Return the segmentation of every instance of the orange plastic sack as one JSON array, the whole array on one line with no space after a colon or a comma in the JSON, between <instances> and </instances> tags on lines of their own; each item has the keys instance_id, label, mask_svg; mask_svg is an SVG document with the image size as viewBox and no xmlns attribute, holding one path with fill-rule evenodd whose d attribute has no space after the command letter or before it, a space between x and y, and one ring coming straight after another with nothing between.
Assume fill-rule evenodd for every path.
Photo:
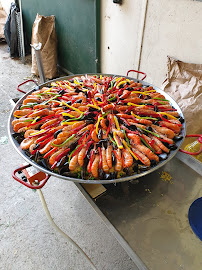
<instances>
[{"instance_id":1,"label":"orange plastic sack","mask_svg":"<svg viewBox=\"0 0 202 270\"><path fill-rule=\"evenodd\" d=\"M167 77L162 86L162 89L166 92L178 103L182 110L185 117L186 123L186 130L187 134L202 134L202 64L185 63L168 56L167 61L167 69L168 67Z\"/></svg>"},{"instance_id":2,"label":"orange plastic sack","mask_svg":"<svg viewBox=\"0 0 202 270\"><path fill-rule=\"evenodd\" d=\"M33 25L32 32L32 39L31 41L32 45L35 44L42 43L41 53L42 57L43 64L45 76L46 78L51 79L57 77L57 38L55 28L55 16L44 16L37 14L36 18ZM33 47L32 49L32 65L31 72L36 75L39 76L36 59Z\"/></svg>"}]
</instances>

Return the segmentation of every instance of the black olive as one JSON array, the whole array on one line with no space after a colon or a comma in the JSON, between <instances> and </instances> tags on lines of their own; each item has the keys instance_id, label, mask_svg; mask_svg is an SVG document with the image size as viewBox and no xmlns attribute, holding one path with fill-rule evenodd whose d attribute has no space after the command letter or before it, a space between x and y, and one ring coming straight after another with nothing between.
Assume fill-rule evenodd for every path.
<instances>
[{"instance_id":1,"label":"black olive","mask_svg":"<svg viewBox=\"0 0 202 270\"><path fill-rule=\"evenodd\" d=\"M77 87L76 86L75 91L76 93L83 92Z\"/></svg>"},{"instance_id":2,"label":"black olive","mask_svg":"<svg viewBox=\"0 0 202 270\"><path fill-rule=\"evenodd\" d=\"M184 118L181 117L181 116L177 119L182 123L184 123Z\"/></svg>"},{"instance_id":3,"label":"black olive","mask_svg":"<svg viewBox=\"0 0 202 270\"><path fill-rule=\"evenodd\" d=\"M109 120L107 118L105 121L105 124L108 128L109 124Z\"/></svg>"},{"instance_id":4,"label":"black olive","mask_svg":"<svg viewBox=\"0 0 202 270\"><path fill-rule=\"evenodd\" d=\"M98 101L102 102L102 99L99 97L94 98Z\"/></svg>"},{"instance_id":5,"label":"black olive","mask_svg":"<svg viewBox=\"0 0 202 270\"><path fill-rule=\"evenodd\" d=\"M70 109L66 106L61 107L65 110Z\"/></svg>"},{"instance_id":6,"label":"black olive","mask_svg":"<svg viewBox=\"0 0 202 270\"><path fill-rule=\"evenodd\" d=\"M63 90L59 91L59 95L63 95L65 92L66 91Z\"/></svg>"},{"instance_id":7,"label":"black olive","mask_svg":"<svg viewBox=\"0 0 202 270\"><path fill-rule=\"evenodd\" d=\"M158 108L156 104L154 107L154 111L157 112L158 112Z\"/></svg>"},{"instance_id":8,"label":"black olive","mask_svg":"<svg viewBox=\"0 0 202 270\"><path fill-rule=\"evenodd\" d=\"M105 150L107 147L107 141L108 143L107 139L101 139L98 144L98 147L100 147L104 146Z\"/></svg>"},{"instance_id":9,"label":"black olive","mask_svg":"<svg viewBox=\"0 0 202 270\"><path fill-rule=\"evenodd\" d=\"M39 143L35 145L33 149L33 150L37 150L35 149L39 148L40 144Z\"/></svg>"},{"instance_id":10,"label":"black olive","mask_svg":"<svg viewBox=\"0 0 202 270\"><path fill-rule=\"evenodd\" d=\"M146 95L144 99L147 100L152 98L148 95ZM152 105L148 103L147 105Z\"/></svg>"},{"instance_id":11,"label":"black olive","mask_svg":"<svg viewBox=\"0 0 202 270\"><path fill-rule=\"evenodd\" d=\"M58 135L58 134L62 132L62 129L57 130L54 134L54 138L56 139Z\"/></svg>"},{"instance_id":12,"label":"black olive","mask_svg":"<svg viewBox=\"0 0 202 270\"><path fill-rule=\"evenodd\" d=\"M172 139L175 141L179 141L183 139L183 136L181 135L177 135L179 136L176 136Z\"/></svg>"},{"instance_id":13,"label":"black olive","mask_svg":"<svg viewBox=\"0 0 202 270\"><path fill-rule=\"evenodd\" d=\"M64 165L66 161L66 156L65 156L63 157L62 157L58 163L57 162L56 168L58 168Z\"/></svg>"},{"instance_id":14,"label":"black olive","mask_svg":"<svg viewBox=\"0 0 202 270\"><path fill-rule=\"evenodd\" d=\"M104 94L104 89L101 89L99 92L102 94Z\"/></svg>"},{"instance_id":15,"label":"black olive","mask_svg":"<svg viewBox=\"0 0 202 270\"><path fill-rule=\"evenodd\" d=\"M167 159L168 155L165 153L161 153L163 154L157 155L159 156L159 160L162 161Z\"/></svg>"},{"instance_id":16,"label":"black olive","mask_svg":"<svg viewBox=\"0 0 202 270\"><path fill-rule=\"evenodd\" d=\"M106 181L107 180L111 180L111 175L106 173L105 176Z\"/></svg>"},{"instance_id":17,"label":"black olive","mask_svg":"<svg viewBox=\"0 0 202 270\"><path fill-rule=\"evenodd\" d=\"M78 143L78 141L76 141L69 146L70 150L71 153L76 147Z\"/></svg>"},{"instance_id":18,"label":"black olive","mask_svg":"<svg viewBox=\"0 0 202 270\"><path fill-rule=\"evenodd\" d=\"M177 149L177 145L175 144L169 144L168 148L171 150L176 150Z\"/></svg>"},{"instance_id":19,"label":"black olive","mask_svg":"<svg viewBox=\"0 0 202 270\"><path fill-rule=\"evenodd\" d=\"M101 180L105 180L105 174L103 170L101 169L98 170L99 176L99 177Z\"/></svg>"},{"instance_id":20,"label":"black olive","mask_svg":"<svg viewBox=\"0 0 202 270\"><path fill-rule=\"evenodd\" d=\"M125 87L125 84L123 84L119 86L119 90L120 89Z\"/></svg>"},{"instance_id":21,"label":"black olive","mask_svg":"<svg viewBox=\"0 0 202 270\"><path fill-rule=\"evenodd\" d=\"M116 162L115 154L112 152L112 165L115 166Z\"/></svg>"},{"instance_id":22,"label":"black olive","mask_svg":"<svg viewBox=\"0 0 202 270\"><path fill-rule=\"evenodd\" d=\"M89 112L97 111L97 109L92 107L90 107L89 110Z\"/></svg>"},{"instance_id":23,"label":"black olive","mask_svg":"<svg viewBox=\"0 0 202 270\"><path fill-rule=\"evenodd\" d=\"M130 125L128 128L133 131L136 131L137 129L138 128L134 125Z\"/></svg>"},{"instance_id":24,"label":"black olive","mask_svg":"<svg viewBox=\"0 0 202 270\"><path fill-rule=\"evenodd\" d=\"M151 167L156 166L154 165L158 165L157 164L156 160L151 160Z\"/></svg>"},{"instance_id":25,"label":"black olive","mask_svg":"<svg viewBox=\"0 0 202 270\"><path fill-rule=\"evenodd\" d=\"M134 172L138 172L138 166L137 162L135 163L134 164L132 168Z\"/></svg>"},{"instance_id":26,"label":"black olive","mask_svg":"<svg viewBox=\"0 0 202 270\"><path fill-rule=\"evenodd\" d=\"M140 93L139 98L143 98L143 95L141 94Z\"/></svg>"},{"instance_id":27,"label":"black olive","mask_svg":"<svg viewBox=\"0 0 202 270\"><path fill-rule=\"evenodd\" d=\"M73 83L75 81L73 79L69 79L69 82Z\"/></svg>"},{"instance_id":28,"label":"black olive","mask_svg":"<svg viewBox=\"0 0 202 270\"><path fill-rule=\"evenodd\" d=\"M125 84L130 85L130 82L126 81L128 82Z\"/></svg>"},{"instance_id":29,"label":"black olive","mask_svg":"<svg viewBox=\"0 0 202 270\"><path fill-rule=\"evenodd\" d=\"M147 128L147 130L152 132L153 130L151 126L147 126L146 130Z\"/></svg>"},{"instance_id":30,"label":"black olive","mask_svg":"<svg viewBox=\"0 0 202 270\"><path fill-rule=\"evenodd\" d=\"M159 121L155 121L154 124L155 125L159 125Z\"/></svg>"},{"instance_id":31,"label":"black olive","mask_svg":"<svg viewBox=\"0 0 202 270\"><path fill-rule=\"evenodd\" d=\"M97 136L99 140L102 139L102 129L99 129L98 134Z\"/></svg>"},{"instance_id":32,"label":"black olive","mask_svg":"<svg viewBox=\"0 0 202 270\"><path fill-rule=\"evenodd\" d=\"M81 99L79 99L74 102L76 103L82 103L83 100Z\"/></svg>"},{"instance_id":33,"label":"black olive","mask_svg":"<svg viewBox=\"0 0 202 270\"><path fill-rule=\"evenodd\" d=\"M126 90L131 91L133 91L133 88L131 87L127 87Z\"/></svg>"},{"instance_id":34,"label":"black olive","mask_svg":"<svg viewBox=\"0 0 202 270\"><path fill-rule=\"evenodd\" d=\"M66 104L71 105L72 103L72 101L67 101Z\"/></svg>"},{"instance_id":35,"label":"black olive","mask_svg":"<svg viewBox=\"0 0 202 270\"><path fill-rule=\"evenodd\" d=\"M163 118L168 119L167 115L163 115Z\"/></svg>"}]
</instances>

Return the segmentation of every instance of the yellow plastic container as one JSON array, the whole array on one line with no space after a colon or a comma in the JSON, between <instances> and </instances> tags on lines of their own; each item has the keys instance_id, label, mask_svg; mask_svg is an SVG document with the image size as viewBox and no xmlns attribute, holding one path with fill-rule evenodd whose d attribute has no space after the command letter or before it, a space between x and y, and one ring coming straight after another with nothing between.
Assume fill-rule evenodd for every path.
<instances>
[{"instance_id":1,"label":"yellow plastic container","mask_svg":"<svg viewBox=\"0 0 202 270\"><path fill-rule=\"evenodd\" d=\"M186 151L193 152L191 153L197 152L199 151L201 147L201 143L197 140L194 141L188 144L184 147L184 150ZM197 159L201 162L202 162L202 153L198 154L200 155L193 155L193 157Z\"/></svg>"}]
</instances>

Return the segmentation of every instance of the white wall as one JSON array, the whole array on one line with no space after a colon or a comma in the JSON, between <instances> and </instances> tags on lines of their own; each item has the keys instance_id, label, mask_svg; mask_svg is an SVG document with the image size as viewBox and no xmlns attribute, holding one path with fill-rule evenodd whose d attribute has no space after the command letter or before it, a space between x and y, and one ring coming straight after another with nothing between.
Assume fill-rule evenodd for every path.
<instances>
[{"instance_id":1,"label":"white wall","mask_svg":"<svg viewBox=\"0 0 202 270\"><path fill-rule=\"evenodd\" d=\"M140 70L146 72L149 78L145 80L152 82L159 87L164 80L167 69L166 65L167 55L175 57L182 61L196 63L202 63L202 2L187 0L160 0L148 0L148 4L145 29L140 66ZM137 69L138 63L141 40L142 23L144 18L144 12L146 0L124 0L121 6L114 4L112 0L103 0L101 3L101 71L104 73L115 73L125 75L128 69Z\"/></svg>"}]
</instances>

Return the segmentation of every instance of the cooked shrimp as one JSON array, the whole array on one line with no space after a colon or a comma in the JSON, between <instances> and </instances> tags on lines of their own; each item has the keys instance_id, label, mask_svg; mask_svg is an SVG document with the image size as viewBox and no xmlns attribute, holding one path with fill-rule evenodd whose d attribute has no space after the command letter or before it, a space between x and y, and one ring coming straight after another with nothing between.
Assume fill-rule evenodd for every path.
<instances>
[{"instance_id":1,"label":"cooked shrimp","mask_svg":"<svg viewBox=\"0 0 202 270\"><path fill-rule=\"evenodd\" d=\"M173 131L177 134L179 134L180 130L181 130L180 126L174 123L170 123L165 121L160 121L162 122L159 122L161 126L163 126L167 127L167 128L172 130Z\"/></svg>"},{"instance_id":2,"label":"cooked shrimp","mask_svg":"<svg viewBox=\"0 0 202 270\"><path fill-rule=\"evenodd\" d=\"M122 167L122 161L121 150L118 148L116 151L117 154L119 158L120 159L116 158L115 170L117 171L121 171Z\"/></svg>"},{"instance_id":3,"label":"cooked shrimp","mask_svg":"<svg viewBox=\"0 0 202 270\"><path fill-rule=\"evenodd\" d=\"M75 170L78 163L78 154L76 154L76 155L72 157L70 161L69 166L70 171L74 171Z\"/></svg>"},{"instance_id":4,"label":"cooked shrimp","mask_svg":"<svg viewBox=\"0 0 202 270\"><path fill-rule=\"evenodd\" d=\"M94 160L92 164L91 171L92 175L96 178L98 178L98 168L99 162L100 160L99 155L96 155Z\"/></svg>"},{"instance_id":5,"label":"cooked shrimp","mask_svg":"<svg viewBox=\"0 0 202 270\"><path fill-rule=\"evenodd\" d=\"M161 154L162 152L162 151L159 146L158 146L154 140L153 141L153 143L151 147L154 149L156 154ZM152 139L149 137L143 134L143 138L150 142L152 141Z\"/></svg>"},{"instance_id":6,"label":"cooked shrimp","mask_svg":"<svg viewBox=\"0 0 202 270\"><path fill-rule=\"evenodd\" d=\"M136 148L151 160L156 160L154 161L159 162L159 160L158 156L154 154L151 150L144 145L142 145L138 144L137 146L136 144Z\"/></svg>"},{"instance_id":7,"label":"cooked shrimp","mask_svg":"<svg viewBox=\"0 0 202 270\"><path fill-rule=\"evenodd\" d=\"M51 112L47 109L43 109L39 110L35 112L34 112L28 116L30 117L45 116L49 115L49 112Z\"/></svg>"},{"instance_id":8,"label":"cooked shrimp","mask_svg":"<svg viewBox=\"0 0 202 270\"><path fill-rule=\"evenodd\" d=\"M106 152L106 156L107 164L110 170L112 167L112 149L113 151L112 146L110 143L107 147Z\"/></svg>"},{"instance_id":9,"label":"cooked shrimp","mask_svg":"<svg viewBox=\"0 0 202 270\"><path fill-rule=\"evenodd\" d=\"M41 126L41 129L43 129L47 127L48 126L53 124L59 120L58 118L54 119L49 120Z\"/></svg>"},{"instance_id":10,"label":"cooked shrimp","mask_svg":"<svg viewBox=\"0 0 202 270\"><path fill-rule=\"evenodd\" d=\"M31 138L26 138L22 141L20 145L23 150L30 149L28 148L32 145L30 144L33 144L36 139L33 137Z\"/></svg>"},{"instance_id":11,"label":"cooked shrimp","mask_svg":"<svg viewBox=\"0 0 202 270\"><path fill-rule=\"evenodd\" d=\"M29 97L31 98L27 98L23 101L23 105L26 105L28 103L35 103L39 101L41 99L37 98L31 97L33 98Z\"/></svg>"},{"instance_id":12,"label":"cooked shrimp","mask_svg":"<svg viewBox=\"0 0 202 270\"><path fill-rule=\"evenodd\" d=\"M105 173L108 173L109 172L109 168L107 163L106 152L105 148L103 146L102 148L102 168Z\"/></svg>"},{"instance_id":13,"label":"cooked shrimp","mask_svg":"<svg viewBox=\"0 0 202 270\"><path fill-rule=\"evenodd\" d=\"M96 142L99 142L99 140L97 136L96 129L94 129L91 134L91 138Z\"/></svg>"},{"instance_id":14,"label":"cooked shrimp","mask_svg":"<svg viewBox=\"0 0 202 270\"><path fill-rule=\"evenodd\" d=\"M175 134L171 129L164 127L160 127L156 125L153 125L151 126L154 130L155 131L159 134L159 133L165 135L170 139L172 139L175 135Z\"/></svg>"},{"instance_id":15,"label":"cooked shrimp","mask_svg":"<svg viewBox=\"0 0 202 270\"><path fill-rule=\"evenodd\" d=\"M33 108L34 110L39 109L49 108L50 106L51 105L40 104L36 104L38 105L34 105Z\"/></svg>"},{"instance_id":16,"label":"cooked shrimp","mask_svg":"<svg viewBox=\"0 0 202 270\"><path fill-rule=\"evenodd\" d=\"M80 151L78 155L78 162L81 167L83 166L84 162L84 156L86 151L86 147L83 147Z\"/></svg>"},{"instance_id":17,"label":"cooked shrimp","mask_svg":"<svg viewBox=\"0 0 202 270\"><path fill-rule=\"evenodd\" d=\"M139 136L135 134L131 133L128 133L127 135L129 139L131 139L133 142L134 143L137 145L137 144L141 144L141 140Z\"/></svg>"},{"instance_id":18,"label":"cooked shrimp","mask_svg":"<svg viewBox=\"0 0 202 270\"><path fill-rule=\"evenodd\" d=\"M30 114L32 111L33 113L33 110L29 108L29 109L16 110L14 113L14 117L19 116L24 116Z\"/></svg>"},{"instance_id":19,"label":"cooked shrimp","mask_svg":"<svg viewBox=\"0 0 202 270\"><path fill-rule=\"evenodd\" d=\"M31 123L27 122L20 122L16 123L13 127L13 129L17 134L19 130L20 129L24 127L26 127Z\"/></svg>"},{"instance_id":20,"label":"cooked shrimp","mask_svg":"<svg viewBox=\"0 0 202 270\"><path fill-rule=\"evenodd\" d=\"M122 149L123 161L123 167L126 168L124 167L128 167L132 166L133 162L133 158L132 156L127 149Z\"/></svg>"},{"instance_id":21,"label":"cooked shrimp","mask_svg":"<svg viewBox=\"0 0 202 270\"><path fill-rule=\"evenodd\" d=\"M51 149L53 146L52 147L52 142L55 140L53 139L49 142L41 149L38 151L42 154L44 154L51 150Z\"/></svg>"},{"instance_id":22,"label":"cooked shrimp","mask_svg":"<svg viewBox=\"0 0 202 270\"><path fill-rule=\"evenodd\" d=\"M50 165L52 166L55 162L55 158L65 150L63 149L59 149L59 150L50 156L49 161Z\"/></svg>"},{"instance_id":23,"label":"cooked shrimp","mask_svg":"<svg viewBox=\"0 0 202 270\"><path fill-rule=\"evenodd\" d=\"M135 147L137 146L133 146L132 148L133 152L137 154L141 159L140 161L145 165L149 167L151 163L149 159L141 152Z\"/></svg>"},{"instance_id":24,"label":"cooked shrimp","mask_svg":"<svg viewBox=\"0 0 202 270\"><path fill-rule=\"evenodd\" d=\"M100 124L103 129L107 130L108 127L106 125L106 119L101 119Z\"/></svg>"},{"instance_id":25,"label":"cooked shrimp","mask_svg":"<svg viewBox=\"0 0 202 270\"><path fill-rule=\"evenodd\" d=\"M167 153L169 153L169 149L159 140L158 139L158 138L154 136L150 136L155 142L159 147L160 149Z\"/></svg>"}]
</instances>

